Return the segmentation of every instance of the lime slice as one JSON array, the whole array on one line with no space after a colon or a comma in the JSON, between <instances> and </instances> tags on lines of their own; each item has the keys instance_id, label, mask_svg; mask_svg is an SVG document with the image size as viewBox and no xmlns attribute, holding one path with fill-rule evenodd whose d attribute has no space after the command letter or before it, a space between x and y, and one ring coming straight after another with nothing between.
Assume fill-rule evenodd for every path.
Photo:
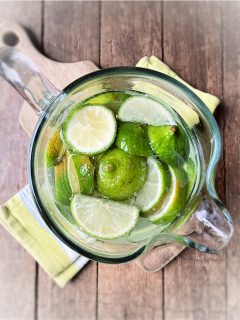
<instances>
[{"instance_id":1,"label":"lime slice","mask_svg":"<svg viewBox=\"0 0 240 320\"><path fill-rule=\"evenodd\" d=\"M60 162L61 158L65 152L65 147L60 137L60 129L57 129L53 134L50 139L47 146L46 153L46 164L48 168L53 166Z\"/></svg>"},{"instance_id":2,"label":"lime slice","mask_svg":"<svg viewBox=\"0 0 240 320\"><path fill-rule=\"evenodd\" d=\"M185 133L182 128L175 126L163 125L165 126L157 126L159 127L151 126L148 129L148 134L150 143L152 148L159 158L159 159L172 166L177 166L182 165L187 158L189 154L189 150L190 148L188 139Z\"/></svg>"},{"instance_id":3,"label":"lime slice","mask_svg":"<svg viewBox=\"0 0 240 320\"><path fill-rule=\"evenodd\" d=\"M152 222L158 224L167 224L173 221L181 211L184 207L186 202L188 190L188 178L186 173L184 169L180 168L173 168L169 167L172 177L172 182L170 191L168 196L163 203L161 207L157 212L147 218Z\"/></svg>"},{"instance_id":4,"label":"lime slice","mask_svg":"<svg viewBox=\"0 0 240 320\"><path fill-rule=\"evenodd\" d=\"M120 123L116 140L116 146L126 152L132 155L143 156L149 156L153 154L153 152L151 148L149 143L147 131L147 127L144 125L136 123Z\"/></svg>"},{"instance_id":5,"label":"lime slice","mask_svg":"<svg viewBox=\"0 0 240 320\"><path fill-rule=\"evenodd\" d=\"M70 199L72 195L71 187L70 186L68 176L68 171L67 158L66 158L56 166L54 167L55 183L55 194L56 202L58 202L64 205L69 205L70 203Z\"/></svg>"},{"instance_id":6,"label":"lime slice","mask_svg":"<svg viewBox=\"0 0 240 320\"><path fill-rule=\"evenodd\" d=\"M130 232L133 229L137 222L139 214L139 210L137 207L109 200L91 197L92 196L79 195L75 195L71 202L71 211L76 221L79 225L86 233L95 238L100 239L114 239L119 238Z\"/></svg>"},{"instance_id":7,"label":"lime slice","mask_svg":"<svg viewBox=\"0 0 240 320\"><path fill-rule=\"evenodd\" d=\"M70 154L68 158L68 177L72 192L73 193L92 194L94 190L94 167L89 157L85 155L75 154Z\"/></svg>"},{"instance_id":8,"label":"lime slice","mask_svg":"<svg viewBox=\"0 0 240 320\"><path fill-rule=\"evenodd\" d=\"M161 205L165 197L169 190L171 182L171 175L168 168L167 164L162 163L151 157L147 158L148 168L148 173L146 181L142 189L138 193L136 197L135 204L140 207L142 212L148 213L156 211Z\"/></svg>"},{"instance_id":9,"label":"lime slice","mask_svg":"<svg viewBox=\"0 0 240 320\"><path fill-rule=\"evenodd\" d=\"M109 108L114 112L116 113L118 110L120 106L126 99L130 97L130 95L124 92L107 92L94 96L96 97L91 98L84 103L86 104L97 105L101 105L105 106Z\"/></svg>"},{"instance_id":10,"label":"lime slice","mask_svg":"<svg viewBox=\"0 0 240 320\"><path fill-rule=\"evenodd\" d=\"M121 121L126 122L135 122L150 125L157 126L165 124L175 124L172 114L163 106L159 103L149 98L137 96L136 97L132 97L128 99L123 103L119 109L118 113L118 117Z\"/></svg>"},{"instance_id":11,"label":"lime slice","mask_svg":"<svg viewBox=\"0 0 240 320\"><path fill-rule=\"evenodd\" d=\"M100 194L109 198L113 200L125 200L130 198L143 187L145 181L147 176L147 163L145 158L131 155L119 149L115 148L115 149L110 150L100 159L99 166L97 176L97 180L98 190Z\"/></svg>"},{"instance_id":12,"label":"lime slice","mask_svg":"<svg viewBox=\"0 0 240 320\"><path fill-rule=\"evenodd\" d=\"M184 164L183 167L185 170L187 174L189 183L188 194L192 194L191 193L195 184L196 176L196 166L194 162L190 157Z\"/></svg>"},{"instance_id":13,"label":"lime slice","mask_svg":"<svg viewBox=\"0 0 240 320\"><path fill-rule=\"evenodd\" d=\"M70 113L65 122L63 126L62 132L64 141L67 146L70 150L84 154L93 155L101 152L109 148L109 147L114 141L116 134L116 126L117 128L116 120L112 111L107 108L103 106L87 106L85 107L79 107L75 109Z\"/></svg>"}]
</instances>

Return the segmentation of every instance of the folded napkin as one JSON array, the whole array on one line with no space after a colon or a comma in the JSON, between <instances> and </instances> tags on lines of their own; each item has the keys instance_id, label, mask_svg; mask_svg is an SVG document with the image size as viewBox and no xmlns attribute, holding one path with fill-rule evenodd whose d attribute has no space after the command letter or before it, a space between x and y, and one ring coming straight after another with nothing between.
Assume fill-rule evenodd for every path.
<instances>
[{"instance_id":1,"label":"folded napkin","mask_svg":"<svg viewBox=\"0 0 240 320\"><path fill-rule=\"evenodd\" d=\"M28 186L27 186L0 207L0 222L7 231L28 251L39 264L60 287L64 287L83 267L88 261L88 259L80 255L65 245L62 241L58 239L46 225L42 219L36 207ZM183 83L198 95L213 113L219 103L219 99L216 97L198 90L192 87L184 81L177 75L165 64L154 56L150 57L144 57L138 62L137 66L152 69L166 74L174 78Z\"/></svg>"},{"instance_id":2,"label":"folded napkin","mask_svg":"<svg viewBox=\"0 0 240 320\"><path fill-rule=\"evenodd\" d=\"M47 226L40 215L32 197L29 186L26 186L3 205L0 209L0 222L11 235L26 249L41 266L56 282L60 287L64 287L69 280L76 275L89 260L72 250L56 237L53 233Z\"/></svg>"}]
</instances>

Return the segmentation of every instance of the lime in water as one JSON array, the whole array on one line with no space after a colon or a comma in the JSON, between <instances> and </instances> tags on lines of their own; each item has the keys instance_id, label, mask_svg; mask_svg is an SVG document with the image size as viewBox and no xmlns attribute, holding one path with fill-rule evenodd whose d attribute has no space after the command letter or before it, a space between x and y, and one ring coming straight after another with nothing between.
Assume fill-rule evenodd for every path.
<instances>
[{"instance_id":1,"label":"lime in water","mask_svg":"<svg viewBox=\"0 0 240 320\"><path fill-rule=\"evenodd\" d=\"M120 238L124 236L141 239L142 234L146 239L149 229L160 232L170 225L177 217L183 215L185 206L194 187L198 170L196 162L192 155L196 154L192 141L191 133L187 131L185 126L174 110L163 105L149 96L133 91L113 91L99 94L89 98L71 109L59 127L54 131L49 139L46 150L46 171L51 169L54 176L49 182L57 206L65 217L90 237L101 240L111 240Z\"/></svg>"}]
</instances>

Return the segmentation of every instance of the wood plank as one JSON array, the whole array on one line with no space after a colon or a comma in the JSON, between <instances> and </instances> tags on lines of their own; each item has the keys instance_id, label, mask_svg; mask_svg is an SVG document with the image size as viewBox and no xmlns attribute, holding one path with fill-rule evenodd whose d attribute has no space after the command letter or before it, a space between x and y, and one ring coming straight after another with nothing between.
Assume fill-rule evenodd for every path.
<instances>
[{"instance_id":1,"label":"wood plank","mask_svg":"<svg viewBox=\"0 0 240 320\"><path fill-rule=\"evenodd\" d=\"M100 15L99 8L99 4L88 2L73 2L69 3L65 2L46 2L44 8L44 31L43 44L45 53L50 57L62 61L77 61L87 59L99 62L98 52L99 54L99 35L98 30ZM63 290L56 286L43 271L39 270L38 313L38 319L66 319L70 320L77 319L84 319L88 320L95 319L96 307L97 283L97 263L90 262L80 273L75 280L70 283Z\"/></svg>"},{"instance_id":2,"label":"wood plank","mask_svg":"<svg viewBox=\"0 0 240 320\"><path fill-rule=\"evenodd\" d=\"M146 55L155 55L160 58L162 57L161 38L161 3L147 2L141 2L137 3L131 2L115 2L102 2L101 27L101 67L105 68L107 67L114 66L127 65L132 66L136 64L140 58Z\"/></svg>"},{"instance_id":3,"label":"wood plank","mask_svg":"<svg viewBox=\"0 0 240 320\"><path fill-rule=\"evenodd\" d=\"M162 51L161 42L161 3L145 2L138 2L137 5L133 2L102 2L101 23L101 58L100 62L102 67L122 65L134 65L142 56L154 54L161 58ZM162 319L162 272L154 273L146 273L134 262L130 264L115 266L100 264L98 268L98 319L110 320L115 319Z\"/></svg>"},{"instance_id":4,"label":"wood plank","mask_svg":"<svg viewBox=\"0 0 240 320\"><path fill-rule=\"evenodd\" d=\"M4 229L0 226L0 241L1 245L0 258L0 281L1 285L0 296L0 318L5 320L10 319L33 319L35 310L35 262ZM29 143L29 139L20 127L18 123L18 115L22 100L12 87L2 79L0 79L0 89L1 93L0 108L0 121L1 125L0 136L0 148L1 152L0 167L0 182L1 188L0 199L0 203L4 202L21 188L27 184L27 152ZM22 24L34 33L34 38L39 44L41 40L41 2L34 2L30 7L28 3L18 2L0 2L0 20L10 20L18 22ZM34 20L31 18L34 14Z\"/></svg>"},{"instance_id":5,"label":"wood plank","mask_svg":"<svg viewBox=\"0 0 240 320\"><path fill-rule=\"evenodd\" d=\"M44 26L43 30L44 34L44 44L43 42L44 53L51 59L63 62L75 62L87 59L92 61L97 65L99 65L99 34L100 18L99 13L100 7L99 3L90 1L81 3L72 1L64 1L60 4L56 2L50 2L46 1L44 5Z\"/></svg>"},{"instance_id":6,"label":"wood plank","mask_svg":"<svg viewBox=\"0 0 240 320\"><path fill-rule=\"evenodd\" d=\"M229 320L238 320L240 313L240 305L239 303L240 289L239 285L240 281L240 271L239 273L240 257L239 245L240 239L240 224L239 219L240 197L240 146L239 142L240 132L240 64L239 66L240 54L239 46L240 40L240 31L239 27L240 15L240 3L223 3L223 20L224 66L224 98L226 107L225 110L225 128L226 168L226 181L227 207L233 216L235 231L233 238L227 250L227 272L226 276L227 284L227 312Z\"/></svg>"},{"instance_id":7,"label":"wood plank","mask_svg":"<svg viewBox=\"0 0 240 320\"><path fill-rule=\"evenodd\" d=\"M164 61L182 76L186 80L196 87L214 94L220 97L222 96L221 68L222 64L221 56L222 52L221 41L221 9L219 3L187 2L166 2L164 5L164 24L163 28L164 44ZM165 319L217 319L225 319L226 305L225 297L226 291L224 278L225 268L225 251L218 256L213 256L201 254L195 251L188 249L168 267L165 270L164 278L165 290ZM224 191L224 167L222 162L219 173L218 189L223 197ZM223 107L221 105L221 118L220 125L222 132L224 127Z\"/></svg>"}]
</instances>

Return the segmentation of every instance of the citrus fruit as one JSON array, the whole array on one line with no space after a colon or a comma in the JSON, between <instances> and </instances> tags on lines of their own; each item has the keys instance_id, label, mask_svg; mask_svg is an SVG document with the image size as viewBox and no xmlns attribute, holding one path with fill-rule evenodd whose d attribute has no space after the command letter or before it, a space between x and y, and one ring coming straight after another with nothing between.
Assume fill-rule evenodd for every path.
<instances>
[{"instance_id":1,"label":"citrus fruit","mask_svg":"<svg viewBox=\"0 0 240 320\"><path fill-rule=\"evenodd\" d=\"M196 177L196 167L194 161L190 158L184 163L183 167L185 170L187 174L189 183L188 194L190 194L191 193L195 183Z\"/></svg>"},{"instance_id":2,"label":"citrus fruit","mask_svg":"<svg viewBox=\"0 0 240 320\"><path fill-rule=\"evenodd\" d=\"M107 107L111 109L112 111L117 112L117 111L119 107L126 99L130 97L130 95L126 93L122 92L107 92L95 96L95 97L88 99L85 103L85 104L98 105L102 105Z\"/></svg>"},{"instance_id":3,"label":"citrus fruit","mask_svg":"<svg viewBox=\"0 0 240 320\"><path fill-rule=\"evenodd\" d=\"M72 195L72 191L69 182L68 175L68 171L67 158L66 158L58 164L58 165L54 167L55 185L55 197L57 202L59 202L64 205L69 205L70 203L70 199Z\"/></svg>"},{"instance_id":4,"label":"citrus fruit","mask_svg":"<svg viewBox=\"0 0 240 320\"><path fill-rule=\"evenodd\" d=\"M188 190L188 178L186 173L184 169L180 168L173 168L169 167L171 173L172 179L171 188L170 188L168 196L164 201L160 209L156 212L147 218L152 222L158 224L167 224L173 221L181 211L184 207L186 202Z\"/></svg>"},{"instance_id":5,"label":"citrus fruit","mask_svg":"<svg viewBox=\"0 0 240 320\"><path fill-rule=\"evenodd\" d=\"M97 198L89 196L83 195L78 194L73 196L71 203L71 211L73 216L80 227L89 235L98 239L114 239L119 238L130 232L136 224L139 216L139 209L135 206L125 204L110 200Z\"/></svg>"},{"instance_id":6,"label":"citrus fruit","mask_svg":"<svg viewBox=\"0 0 240 320\"><path fill-rule=\"evenodd\" d=\"M172 166L177 166L182 165L187 158L189 154L189 150L190 148L188 139L184 131L180 127L174 126L164 125L166 126L156 126L158 127L150 126L148 129L148 134L151 147L159 158L159 159Z\"/></svg>"},{"instance_id":7,"label":"citrus fruit","mask_svg":"<svg viewBox=\"0 0 240 320\"><path fill-rule=\"evenodd\" d=\"M124 200L128 199L141 189L146 179L147 175L147 162L145 158L131 155L119 149L116 148L108 151L100 160L99 165L97 176L97 180L98 190L100 194L114 200Z\"/></svg>"},{"instance_id":8,"label":"citrus fruit","mask_svg":"<svg viewBox=\"0 0 240 320\"><path fill-rule=\"evenodd\" d=\"M90 159L87 155L75 154L70 154L68 157L68 174L69 182L71 187L72 193L92 194L94 190L94 167Z\"/></svg>"},{"instance_id":9,"label":"citrus fruit","mask_svg":"<svg viewBox=\"0 0 240 320\"><path fill-rule=\"evenodd\" d=\"M145 213L149 213L158 209L161 205L165 197L169 190L171 183L171 175L168 166L165 164L160 162L152 157L147 158L148 168L148 173L146 181L142 189L138 193L136 197L135 204L140 207L141 211Z\"/></svg>"},{"instance_id":10,"label":"citrus fruit","mask_svg":"<svg viewBox=\"0 0 240 320\"><path fill-rule=\"evenodd\" d=\"M121 121L126 122L135 122L144 124L157 126L165 124L175 124L172 114L163 106L159 103L147 97L136 96L127 99L121 106L118 112L118 117Z\"/></svg>"},{"instance_id":11,"label":"citrus fruit","mask_svg":"<svg viewBox=\"0 0 240 320\"><path fill-rule=\"evenodd\" d=\"M148 138L147 129L145 125L134 123L120 123L116 140L116 146L126 152L132 155L145 156L145 157L149 156L153 154L151 147L150 147Z\"/></svg>"},{"instance_id":12,"label":"citrus fruit","mask_svg":"<svg viewBox=\"0 0 240 320\"><path fill-rule=\"evenodd\" d=\"M59 162L65 151L65 148L62 141L60 137L60 129L57 129L53 134L49 140L48 145L47 143L46 158L46 163L47 167L51 167L55 165Z\"/></svg>"},{"instance_id":13,"label":"citrus fruit","mask_svg":"<svg viewBox=\"0 0 240 320\"><path fill-rule=\"evenodd\" d=\"M114 141L116 134L116 120L114 115L112 111L107 108L103 106L87 106L83 107L78 107L71 111L63 125L62 132L64 141L68 148L74 152L91 155L96 154L108 149Z\"/></svg>"}]
</instances>

